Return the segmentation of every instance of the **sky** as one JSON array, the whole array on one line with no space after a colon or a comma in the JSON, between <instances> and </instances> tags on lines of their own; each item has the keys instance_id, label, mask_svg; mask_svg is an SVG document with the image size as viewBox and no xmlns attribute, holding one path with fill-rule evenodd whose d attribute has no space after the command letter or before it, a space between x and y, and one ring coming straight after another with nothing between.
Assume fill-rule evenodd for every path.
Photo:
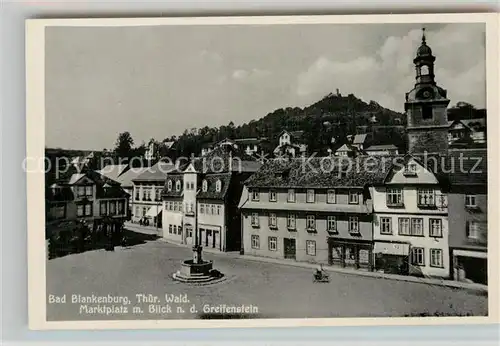
<instances>
[{"instance_id":1,"label":"sky","mask_svg":"<svg viewBox=\"0 0 500 346\"><path fill-rule=\"evenodd\" d=\"M366 102L373 100L387 108L403 113L405 93L412 89L415 81L415 70L412 60L421 41L423 24L309 24L303 25L218 26L80 27L50 27L46 29L45 87L46 107L46 146L86 150L112 149L119 133L129 130L137 146L151 138L161 140L172 135L180 135L185 129L226 125L231 121L238 125L260 118L278 108L303 107L313 103L337 89L344 95L352 93ZM425 24L427 41L436 57L435 72L437 85L447 89L451 107L461 100L480 108L486 106L485 24Z\"/></svg>"}]
</instances>

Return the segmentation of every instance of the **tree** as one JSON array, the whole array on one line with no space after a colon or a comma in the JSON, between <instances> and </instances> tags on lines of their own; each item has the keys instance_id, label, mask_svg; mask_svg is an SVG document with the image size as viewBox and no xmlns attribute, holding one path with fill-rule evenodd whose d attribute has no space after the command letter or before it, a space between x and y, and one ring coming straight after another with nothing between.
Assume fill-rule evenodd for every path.
<instances>
[{"instance_id":1,"label":"tree","mask_svg":"<svg viewBox=\"0 0 500 346\"><path fill-rule=\"evenodd\" d=\"M133 154L132 147L134 143L134 141L129 132L128 131L126 132L120 133L117 139L114 150L118 158L126 158L130 159L131 158Z\"/></svg>"}]
</instances>

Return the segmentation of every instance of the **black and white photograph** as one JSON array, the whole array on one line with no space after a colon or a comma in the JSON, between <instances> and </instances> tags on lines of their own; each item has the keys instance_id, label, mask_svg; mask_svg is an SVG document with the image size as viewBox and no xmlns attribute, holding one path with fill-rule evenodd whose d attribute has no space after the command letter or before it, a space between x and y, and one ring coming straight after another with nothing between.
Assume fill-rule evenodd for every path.
<instances>
[{"instance_id":1,"label":"black and white photograph","mask_svg":"<svg viewBox=\"0 0 500 346\"><path fill-rule=\"evenodd\" d=\"M66 322L91 326L94 321L111 329L121 325L106 322L158 322L162 328L201 326L205 323L240 323L279 321L283 327L289 323L356 324L358 320L411 322L453 323L487 322L499 317L491 305L499 266L490 259L499 236L487 218L490 207L488 166L492 167L493 154L488 148L495 109L490 109L493 83L488 83L488 43L498 39L498 32L488 31L488 14L448 16L406 15L370 16L254 17L133 19L55 19L27 21L27 143L30 315L43 328L60 328Z\"/></svg>"}]
</instances>

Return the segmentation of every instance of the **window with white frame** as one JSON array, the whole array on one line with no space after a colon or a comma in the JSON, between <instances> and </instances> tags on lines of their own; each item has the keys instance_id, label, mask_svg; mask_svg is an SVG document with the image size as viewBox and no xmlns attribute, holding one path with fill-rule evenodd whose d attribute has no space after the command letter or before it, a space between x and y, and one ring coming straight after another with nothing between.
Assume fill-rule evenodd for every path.
<instances>
[{"instance_id":1,"label":"window with white frame","mask_svg":"<svg viewBox=\"0 0 500 346\"><path fill-rule=\"evenodd\" d=\"M410 219L408 218L399 218L398 221L399 226L398 230L398 234L401 235L411 235L410 224Z\"/></svg>"},{"instance_id":2,"label":"window with white frame","mask_svg":"<svg viewBox=\"0 0 500 346\"><path fill-rule=\"evenodd\" d=\"M350 216L349 219L349 232L352 233L359 233L359 220L357 216Z\"/></svg>"},{"instance_id":3,"label":"window with white frame","mask_svg":"<svg viewBox=\"0 0 500 346\"><path fill-rule=\"evenodd\" d=\"M380 220L380 233L383 234L389 235L392 234L392 219L389 217L381 217Z\"/></svg>"},{"instance_id":4,"label":"window with white frame","mask_svg":"<svg viewBox=\"0 0 500 346\"><path fill-rule=\"evenodd\" d=\"M138 200L136 201L140 200L140 191L139 187L135 187L134 190L135 188L135 200Z\"/></svg>"},{"instance_id":5,"label":"window with white frame","mask_svg":"<svg viewBox=\"0 0 500 346\"><path fill-rule=\"evenodd\" d=\"M386 190L387 206L399 206L403 205L403 190L400 188L389 188Z\"/></svg>"},{"instance_id":6,"label":"window with white frame","mask_svg":"<svg viewBox=\"0 0 500 346\"><path fill-rule=\"evenodd\" d=\"M76 186L76 193L78 197L84 197L86 195L85 186Z\"/></svg>"},{"instance_id":7,"label":"window with white frame","mask_svg":"<svg viewBox=\"0 0 500 346\"><path fill-rule=\"evenodd\" d=\"M327 203L333 204L336 203L336 194L334 189L331 189L327 191Z\"/></svg>"},{"instance_id":8,"label":"window with white frame","mask_svg":"<svg viewBox=\"0 0 500 346\"><path fill-rule=\"evenodd\" d=\"M293 189L288 189L287 202L295 202L295 190Z\"/></svg>"},{"instance_id":9,"label":"window with white frame","mask_svg":"<svg viewBox=\"0 0 500 346\"><path fill-rule=\"evenodd\" d=\"M90 197L94 196L93 195L93 187L91 186L85 186L85 196Z\"/></svg>"},{"instance_id":10,"label":"window with white frame","mask_svg":"<svg viewBox=\"0 0 500 346\"><path fill-rule=\"evenodd\" d=\"M307 240L306 243L306 254L308 255L315 256L316 254L316 242L312 240Z\"/></svg>"},{"instance_id":11,"label":"window with white frame","mask_svg":"<svg viewBox=\"0 0 500 346\"><path fill-rule=\"evenodd\" d=\"M251 197L252 201L259 201L259 190L255 189L254 188L251 192Z\"/></svg>"},{"instance_id":12,"label":"window with white frame","mask_svg":"<svg viewBox=\"0 0 500 346\"><path fill-rule=\"evenodd\" d=\"M424 248L416 247L415 248L411 248L411 264L414 265L420 266L424 266L425 264Z\"/></svg>"},{"instance_id":13,"label":"window with white frame","mask_svg":"<svg viewBox=\"0 0 500 346\"><path fill-rule=\"evenodd\" d=\"M473 240L482 240L483 236L480 225L480 223L476 221L468 221L466 226L467 228L467 238Z\"/></svg>"},{"instance_id":14,"label":"window with white frame","mask_svg":"<svg viewBox=\"0 0 500 346\"><path fill-rule=\"evenodd\" d=\"M269 193L269 201L272 202L276 202L277 200L277 194L275 190L270 190Z\"/></svg>"},{"instance_id":15,"label":"window with white frame","mask_svg":"<svg viewBox=\"0 0 500 346\"><path fill-rule=\"evenodd\" d=\"M161 191L159 187L157 187L155 191L155 199L156 201L160 201L161 199Z\"/></svg>"},{"instance_id":16,"label":"window with white frame","mask_svg":"<svg viewBox=\"0 0 500 346\"><path fill-rule=\"evenodd\" d=\"M205 204L201 203L200 204L200 214L204 214L205 212Z\"/></svg>"},{"instance_id":17,"label":"window with white frame","mask_svg":"<svg viewBox=\"0 0 500 346\"><path fill-rule=\"evenodd\" d=\"M170 224L169 227L169 234L172 234L173 232L173 225Z\"/></svg>"},{"instance_id":18,"label":"window with white frame","mask_svg":"<svg viewBox=\"0 0 500 346\"><path fill-rule=\"evenodd\" d=\"M419 189L417 195L418 200L418 205L421 206L435 206L435 193L433 189Z\"/></svg>"},{"instance_id":19,"label":"window with white frame","mask_svg":"<svg viewBox=\"0 0 500 346\"><path fill-rule=\"evenodd\" d=\"M176 191L180 191L181 189L181 183L178 179L178 181L176 181Z\"/></svg>"},{"instance_id":20,"label":"window with white frame","mask_svg":"<svg viewBox=\"0 0 500 346\"><path fill-rule=\"evenodd\" d=\"M407 163L405 166L404 171L404 175L416 175L417 171L417 165L414 163Z\"/></svg>"},{"instance_id":21,"label":"window with white frame","mask_svg":"<svg viewBox=\"0 0 500 346\"><path fill-rule=\"evenodd\" d=\"M216 183L216 192L221 192L222 188L222 184L221 180L217 180Z\"/></svg>"},{"instance_id":22,"label":"window with white frame","mask_svg":"<svg viewBox=\"0 0 500 346\"><path fill-rule=\"evenodd\" d=\"M327 231L332 232L336 232L336 216L327 216Z\"/></svg>"},{"instance_id":23,"label":"window with white frame","mask_svg":"<svg viewBox=\"0 0 500 346\"><path fill-rule=\"evenodd\" d=\"M287 219L287 225L288 229L295 229L296 227L296 221L295 214L288 214Z\"/></svg>"},{"instance_id":24,"label":"window with white frame","mask_svg":"<svg viewBox=\"0 0 500 346\"><path fill-rule=\"evenodd\" d=\"M432 248L434 249L430 249L430 266L433 267L437 267L442 268L443 266L443 254L442 249L438 249Z\"/></svg>"},{"instance_id":25,"label":"window with white frame","mask_svg":"<svg viewBox=\"0 0 500 346\"><path fill-rule=\"evenodd\" d=\"M476 195L472 195L468 194L469 195L465 195L465 206L468 208L473 208L477 207L477 200Z\"/></svg>"},{"instance_id":26,"label":"window with white frame","mask_svg":"<svg viewBox=\"0 0 500 346\"><path fill-rule=\"evenodd\" d=\"M216 207L216 211L217 215L221 215L221 205L217 205Z\"/></svg>"},{"instance_id":27,"label":"window with white frame","mask_svg":"<svg viewBox=\"0 0 500 346\"><path fill-rule=\"evenodd\" d=\"M172 180L169 179L167 183L167 190L170 191L172 190Z\"/></svg>"},{"instance_id":28,"label":"window with white frame","mask_svg":"<svg viewBox=\"0 0 500 346\"><path fill-rule=\"evenodd\" d=\"M215 215L216 213L216 209L214 204L210 204L210 211L212 215Z\"/></svg>"},{"instance_id":29,"label":"window with white frame","mask_svg":"<svg viewBox=\"0 0 500 346\"><path fill-rule=\"evenodd\" d=\"M258 213L252 213L251 216L251 225L254 227L259 227L259 217Z\"/></svg>"},{"instance_id":30,"label":"window with white frame","mask_svg":"<svg viewBox=\"0 0 500 346\"><path fill-rule=\"evenodd\" d=\"M429 236L432 237L442 237L442 220L440 219L435 219L431 218L430 220L429 218Z\"/></svg>"},{"instance_id":31,"label":"window with white frame","mask_svg":"<svg viewBox=\"0 0 500 346\"><path fill-rule=\"evenodd\" d=\"M411 221L411 235L414 236L422 236L424 235L423 224L423 219L421 218L412 218Z\"/></svg>"},{"instance_id":32,"label":"window with white frame","mask_svg":"<svg viewBox=\"0 0 500 346\"><path fill-rule=\"evenodd\" d=\"M268 237L268 247L270 251L277 251L277 237Z\"/></svg>"},{"instance_id":33,"label":"window with white frame","mask_svg":"<svg viewBox=\"0 0 500 346\"><path fill-rule=\"evenodd\" d=\"M260 244L259 237L258 235L251 235L251 247L254 249L258 249L260 248Z\"/></svg>"},{"instance_id":34,"label":"window with white frame","mask_svg":"<svg viewBox=\"0 0 500 346\"><path fill-rule=\"evenodd\" d=\"M270 213L269 216L269 227L276 228L277 226L277 217L275 213Z\"/></svg>"},{"instance_id":35,"label":"window with white frame","mask_svg":"<svg viewBox=\"0 0 500 346\"><path fill-rule=\"evenodd\" d=\"M207 192L208 188L208 182L205 180L203 180L202 185L202 190L203 192Z\"/></svg>"},{"instance_id":36,"label":"window with white frame","mask_svg":"<svg viewBox=\"0 0 500 346\"><path fill-rule=\"evenodd\" d=\"M92 204L88 203L89 204L85 204L84 211L84 215L87 216L91 216L92 214Z\"/></svg>"},{"instance_id":37,"label":"window with white frame","mask_svg":"<svg viewBox=\"0 0 500 346\"><path fill-rule=\"evenodd\" d=\"M316 229L316 223L315 216L313 215L307 215L306 218L306 227L308 230L312 230Z\"/></svg>"},{"instance_id":38,"label":"window with white frame","mask_svg":"<svg viewBox=\"0 0 500 346\"><path fill-rule=\"evenodd\" d=\"M312 189L308 189L306 193L306 202L309 203L314 203L315 201L315 191Z\"/></svg>"},{"instance_id":39,"label":"window with white frame","mask_svg":"<svg viewBox=\"0 0 500 346\"><path fill-rule=\"evenodd\" d=\"M359 202L359 196L357 191L349 191L349 204L358 204Z\"/></svg>"}]
</instances>

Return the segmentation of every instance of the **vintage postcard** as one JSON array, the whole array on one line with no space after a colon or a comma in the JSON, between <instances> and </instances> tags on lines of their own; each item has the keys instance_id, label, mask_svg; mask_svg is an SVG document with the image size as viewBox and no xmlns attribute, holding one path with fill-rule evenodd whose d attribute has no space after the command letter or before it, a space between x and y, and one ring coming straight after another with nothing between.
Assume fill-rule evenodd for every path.
<instances>
[{"instance_id":1,"label":"vintage postcard","mask_svg":"<svg viewBox=\"0 0 500 346\"><path fill-rule=\"evenodd\" d=\"M88 19L27 20L26 29L27 92L27 156L25 162L28 184L29 318L32 329L179 328L498 323L498 219L490 213L498 209L498 154L491 150L498 146L498 16L494 14L411 15Z\"/></svg>"}]
</instances>

